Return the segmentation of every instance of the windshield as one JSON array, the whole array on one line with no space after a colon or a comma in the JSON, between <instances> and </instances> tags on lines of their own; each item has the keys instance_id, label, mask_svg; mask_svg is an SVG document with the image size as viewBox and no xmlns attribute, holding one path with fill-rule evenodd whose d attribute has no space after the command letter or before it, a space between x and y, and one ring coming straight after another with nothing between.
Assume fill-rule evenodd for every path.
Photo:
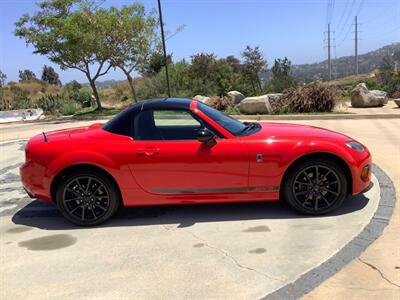
<instances>
[{"instance_id":1,"label":"windshield","mask_svg":"<svg viewBox=\"0 0 400 300\"><path fill-rule=\"evenodd\" d=\"M216 122L221 126L232 134L236 136L236 135L240 135L246 130L247 126L241 122L229 116L224 114L219 111L199 102L198 104L198 108L205 114Z\"/></svg>"}]
</instances>

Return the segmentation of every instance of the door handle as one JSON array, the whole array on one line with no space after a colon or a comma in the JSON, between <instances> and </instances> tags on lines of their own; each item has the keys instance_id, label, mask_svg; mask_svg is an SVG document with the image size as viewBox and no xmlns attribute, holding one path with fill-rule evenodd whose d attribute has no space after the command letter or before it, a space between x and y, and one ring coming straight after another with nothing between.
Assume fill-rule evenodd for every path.
<instances>
[{"instance_id":1,"label":"door handle","mask_svg":"<svg viewBox=\"0 0 400 300\"><path fill-rule=\"evenodd\" d=\"M154 147L148 147L144 148L140 148L136 150L136 153L139 154L145 154L147 156L153 156L158 154L159 153L159 149Z\"/></svg>"}]
</instances>

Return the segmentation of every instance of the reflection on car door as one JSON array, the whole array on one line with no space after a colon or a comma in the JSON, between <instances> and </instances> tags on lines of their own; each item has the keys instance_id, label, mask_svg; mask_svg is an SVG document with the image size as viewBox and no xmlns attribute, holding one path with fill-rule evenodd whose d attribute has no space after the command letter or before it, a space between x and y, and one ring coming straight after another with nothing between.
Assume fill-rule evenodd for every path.
<instances>
[{"instance_id":1,"label":"reflection on car door","mask_svg":"<svg viewBox=\"0 0 400 300\"><path fill-rule=\"evenodd\" d=\"M138 115L134 125L135 135L133 144L130 167L137 182L147 192L159 194L181 194L204 193L239 192L247 191L248 185L248 173L249 165L247 148L240 139L231 139L217 138L217 144L211 147L196 140L197 132L203 125L189 113L182 113L177 117L169 119L165 113L162 118L157 116L157 112L143 112L142 116Z\"/></svg>"}]
</instances>

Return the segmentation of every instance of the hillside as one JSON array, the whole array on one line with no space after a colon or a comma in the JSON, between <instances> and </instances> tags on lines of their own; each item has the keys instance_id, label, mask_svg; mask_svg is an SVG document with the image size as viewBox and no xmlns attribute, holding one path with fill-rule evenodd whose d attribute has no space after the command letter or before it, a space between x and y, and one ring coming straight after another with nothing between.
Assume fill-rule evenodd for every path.
<instances>
[{"instance_id":1,"label":"hillside","mask_svg":"<svg viewBox=\"0 0 400 300\"><path fill-rule=\"evenodd\" d=\"M105 80L101 81L101 80L96 81L96 86L99 88L108 88L114 85L126 81L124 80L116 80L113 79L109 80ZM86 87L90 87L89 83L87 82L81 84Z\"/></svg>"},{"instance_id":2,"label":"hillside","mask_svg":"<svg viewBox=\"0 0 400 300\"><path fill-rule=\"evenodd\" d=\"M367 53L359 55L359 74L367 74L379 68L383 59L387 54L391 55L395 52L400 50L400 43L395 43L397 44L388 45ZM328 80L328 73L327 60L318 63L306 64L292 65L292 73L295 78L303 81L324 80ZM346 77L354 75L354 56L346 56L332 60L332 67L333 79ZM108 88L112 86L125 81L126 80L112 80L96 81L98 88ZM267 72L261 75L263 81L269 81L272 77L272 73L269 68ZM89 83L81 83L85 86L89 86Z\"/></svg>"},{"instance_id":3,"label":"hillside","mask_svg":"<svg viewBox=\"0 0 400 300\"><path fill-rule=\"evenodd\" d=\"M383 58L387 55L391 55L395 52L400 50L400 43L395 43L397 44L388 45L373 51L359 55L358 59L359 63L359 74L365 73L369 73L379 67ZM316 80L327 79L328 75L327 66L327 60L318 63L297 65L293 65L292 68L293 75L296 79L308 81L311 80ZM333 78L339 78L348 76L354 74L354 56L345 56L332 60Z\"/></svg>"}]
</instances>

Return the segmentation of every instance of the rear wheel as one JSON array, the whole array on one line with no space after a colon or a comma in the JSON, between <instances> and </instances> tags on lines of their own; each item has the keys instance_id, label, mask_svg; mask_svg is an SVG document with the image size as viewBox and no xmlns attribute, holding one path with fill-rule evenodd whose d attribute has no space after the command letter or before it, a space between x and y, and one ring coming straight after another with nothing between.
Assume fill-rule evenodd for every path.
<instances>
[{"instance_id":1,"label":"rear wheel","mask_svg":"<svg viewBox=\"0 0 400 300\"><path fill-rule=\"evenodd\" d=\"M76 225L87 226L97 225L104 222L113 216L118 209L119 201L119 194L113 182L107 177L100 173L93 171L79 171L70 174L65 177L58 190L56 195L57 201L57 206L59 210L65 218Z\"/></svg>"},{"instance_id":2,"label":"rear wheel","mask_svg":"<svg viewBox=\"0 0 400 300\"><path fill-rule=\"evenodd\" d=\"M347 195L347 180L343 170L339 165L332 161L324 159L317 159L315 160L304 160L293 167L288 175L284 184L283 195L285 199L291 207L302 213L315 215L328 213L336 209L341 206Z\"/></svg>"}]
</instances>

